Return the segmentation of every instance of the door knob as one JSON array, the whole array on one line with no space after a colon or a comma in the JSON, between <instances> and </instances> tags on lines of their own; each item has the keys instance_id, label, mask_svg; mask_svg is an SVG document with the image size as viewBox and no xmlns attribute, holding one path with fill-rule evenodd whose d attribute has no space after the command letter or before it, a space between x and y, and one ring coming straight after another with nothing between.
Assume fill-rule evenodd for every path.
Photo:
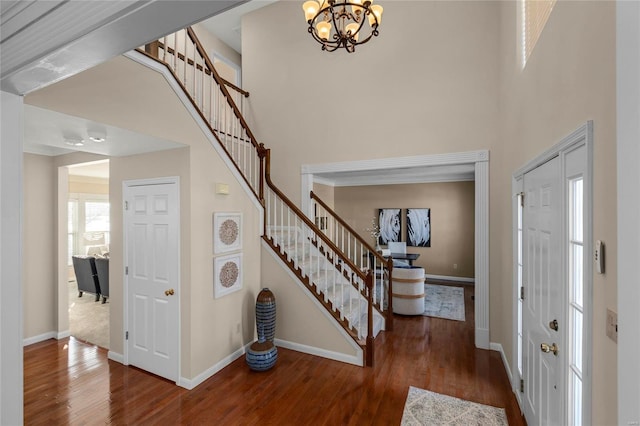
<instances>
[{"instance_id":1,"label":"door knob","mask_svg":"<svg viewBox=\"0 0 640 426\"><path fill-rule=\"evenodd\" d=\"M546 353L552 352L553 354L557 356L558 352L558 348L556 344L554 343L551 345L550 345L546 343L542 343L541 346L541 350Z\"/></svg>"},{"instance_id":2,"label":"door knob","mask_svg":"<svg viewBox=\"0 0 640 426\"><path fill-rule=\"evenodd\" d=\"M170 290L166 290L165 293L166 296L174 295L174 289L168 289Z\"/></svg>"}]
</instances>

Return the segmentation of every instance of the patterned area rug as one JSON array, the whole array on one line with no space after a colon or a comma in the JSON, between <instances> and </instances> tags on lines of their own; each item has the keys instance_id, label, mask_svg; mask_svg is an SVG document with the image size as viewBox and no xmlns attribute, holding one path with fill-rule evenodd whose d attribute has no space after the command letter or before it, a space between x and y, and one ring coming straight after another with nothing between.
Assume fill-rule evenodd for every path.
<instances>
[{"instance_id":1,"label":"patterned area rug","mask_svg":"<svg viewBox=\"0 0 640 426\"><path fill-rule=\"evenodd\" d=\"M99 346L109 350L109 302L102 304L101 301L95 303L95 295L86 293L82 297L78 297L77 285L75 281L69 282L68 307L69 305L69 329L72 336L79 340Z\"/></svg>"},{"instance_id":2,"label":"patterned area rug","mask_svg":"<svg viewBox=\"0 0 640 426\"><path fill-rule=\"evenodd\" d=\"M445 286L429 284L425 284L425 311L423 315L428 316L454 320L461 321L465 321L464 288L460 287Z\"/></svg>"},{"instance_id":3,"label":"patterned area rug","mask_svg":"<svg viewBox=\"0 0 640 426\"><path fill-rule=\"evenodd\" d=\"M448 396L413 387L410 386L402 417L401 426L444 425L481 425L485 426L502 425L508 425L505 409L485 405Z\"/></svg>"}]
</instances>

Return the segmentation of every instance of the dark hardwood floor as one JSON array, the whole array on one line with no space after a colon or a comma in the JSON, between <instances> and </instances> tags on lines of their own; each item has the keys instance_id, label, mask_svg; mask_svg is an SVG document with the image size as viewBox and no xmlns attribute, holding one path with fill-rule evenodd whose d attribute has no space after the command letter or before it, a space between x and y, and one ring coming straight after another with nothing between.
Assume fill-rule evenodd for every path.
<instances>
[{"instance_id":1,"label":"dark hardwood floor","mask_svg":"<svg viewBox=\"0 0 640 426\"><path fill-rule=\"evenodd\" d=\"M260 373L249 371L242 357L193 390L188 391L148 373L107 360L106 350L71 339L51 340L26 347L24 351L24 394L25 424L109 424L286 425L399 425L409 385L481 403L505 408L510 426L524 424L498 352L474 349L472 286L465 286L466 322L424 317L395 317L395 331L382 333L376 342L375 368L363 368L279 348L279 360L271 371Z\"/></svg>"}]
</instances>

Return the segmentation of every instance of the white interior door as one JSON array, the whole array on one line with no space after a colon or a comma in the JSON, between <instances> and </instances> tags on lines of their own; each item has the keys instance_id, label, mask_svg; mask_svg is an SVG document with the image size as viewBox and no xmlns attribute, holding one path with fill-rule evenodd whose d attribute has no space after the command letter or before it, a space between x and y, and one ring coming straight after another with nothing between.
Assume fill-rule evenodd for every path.
<instances>
[{"instance_id":1,"label":"white interior door","mask_svg":"<svg viewBox=\"0 0 640 426\"><path fill-rule=\"evenodd\" d=\"M525 208L523 214L523 283L524 289L523 314L523 369L524 391L523 398L525 417L529 425L550 425L562 423L562 403L565 394L562 370L562 361L566 351L560 346L563 341L564 317L562 307L563 289L562 262L562 224L563 216L560 159L556 157L524 175Z\"/></svg>"},{"instance_id":2,"label":"white interior door","mask_svg":"<svg viewBox=\"0 0 640 426\"><path fill-rule=\"evenodd\" d=\"M128 363L150 372L174 381L178 380L179 328L179 192L177 177L170 180L152 184L125 184L125 239L126 255L125 260L127 287L127 349Z\"/></svg>"}]
</instances>

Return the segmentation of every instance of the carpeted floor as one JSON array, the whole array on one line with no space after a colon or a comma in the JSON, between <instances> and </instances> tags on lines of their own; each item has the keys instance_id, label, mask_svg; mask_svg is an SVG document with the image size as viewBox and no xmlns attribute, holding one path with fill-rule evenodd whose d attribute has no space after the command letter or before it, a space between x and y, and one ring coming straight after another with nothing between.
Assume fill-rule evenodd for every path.
<instances>
[{"instance_id":1,"label":"carpeted floor","mask_svg":"<svg viewBox=\"0 0 640 426\"><path fill-rule=\"evenodd\" d=\"M75 281L69 281L69 288L68 302L69 306L69 325L71 336L83 341L94 344L103 348L109 349L109 301L102 305L102 300L95 302L95 295L86 293L82 297L78 297L77 285Z\"/></svg>"},{"instance_id":2,"label":"carpeted floor","mask_svg":"<svg viewBox=\"0 0 640 426\"><path fill-rule=\"evenodd\" d=\"M425 311L423 315L428 316L454 320L461 321L465 321L464 288L460 287L438 285L432 284L425 284Z\"/></svg>"},{"instance_id":3,"label":"carpeted floor","mask_svg":"<svg viewBox=\"0 0 640 426\"><path fill-rule=\"evenodd\" d=\"M401 426L446 425L459 425L506 426L508 423L504 409L481 404L440 394L410 386L405 404Z\"/></svg>"}]
</instances>

